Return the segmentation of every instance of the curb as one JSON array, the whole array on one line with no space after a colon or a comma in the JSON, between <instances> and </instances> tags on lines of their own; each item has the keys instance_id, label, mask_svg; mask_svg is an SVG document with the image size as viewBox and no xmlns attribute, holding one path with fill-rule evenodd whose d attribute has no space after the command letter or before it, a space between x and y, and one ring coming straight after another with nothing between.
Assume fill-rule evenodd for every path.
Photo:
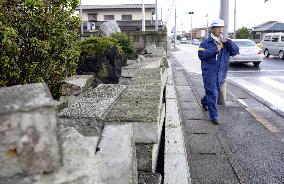
<instances>
[{"instance_id":1,"label":"curb","mask_svg":"<svg viewBox=\"0 0 284 184\"><path fill-rule=\"evenodd\" d=\"M191 181L189 169L187 156L182 129L182 125L180 119L180 114L178 106L176 91L174 82L173 81L171 62L172 61L168 61L169 63L168 75L168 79L166 87L166 110L165 133L165 155L164 184L191 184Z\"/></svg>"}]
</instances>

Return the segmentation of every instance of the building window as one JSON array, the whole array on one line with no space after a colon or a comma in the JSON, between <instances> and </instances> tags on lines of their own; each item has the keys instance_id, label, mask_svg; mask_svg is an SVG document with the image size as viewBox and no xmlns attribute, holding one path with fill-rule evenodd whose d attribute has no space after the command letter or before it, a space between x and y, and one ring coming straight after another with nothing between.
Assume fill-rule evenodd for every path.
<instances>
[{"instance_id":1,"label":"building window","mask_svg":"<svg viewBox=\"0 0 284 184\"><path fill-rule=\"evenodd\" d=\"M132 15L122 15L122 20L132 20Z\"/></svg>"},{"instance_id":2,"label":"building window","mask_svg":"<svg viewBox=\"0 0 284 184\"><path fill-rule=\"evenodd\" d=\"M114 20L114 15L104 15L104 20Z\"/></svg>"},{"instance_id":3,"label":"building window","mask_svg":"<svg viewBox=\"0 0 284 184\"><path fill-rule=\"evenodd\" d=\"M88 14L88 21L92 21L97 20L97 14Z\"/></svg>"},{"instance_id":4,"label":"building window","mask_svg":"<svg viewBox=\"0 0 284 184\"><path fill-rule=\"evenodd\" d=\"M258 34L254 34L253 37L253 39L260 39L260 35Z\"/></svg>"},{"instance_id":5,"label":"building window","mask_svg":"<svg viewBox=\"0 0 284 184\"><path fill-rule=\"evenodd\" d=\"M278 42L279 36L275 36L273 37L272 38L272 42Z\"/></svg>"},{"instance_id":6,"label":"building window","mask_svg":"<svg viewBox=\"0 0 284 184\"><path fill-rule=\"evenodd\" d=\"M271 36L265 36L264 39L264 41L270 41L271 40Z\"/></svg>"}]
</instances>

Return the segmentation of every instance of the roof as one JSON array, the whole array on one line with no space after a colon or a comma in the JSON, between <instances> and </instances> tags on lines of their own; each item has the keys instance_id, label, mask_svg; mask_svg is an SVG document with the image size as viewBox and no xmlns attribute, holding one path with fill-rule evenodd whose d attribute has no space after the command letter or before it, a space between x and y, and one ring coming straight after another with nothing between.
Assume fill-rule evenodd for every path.
<instances>
[{"instance_id":1,"label":"roof","mask_svg":"<svg viewBox=\"0 0 284 184\"><path fill-rule=\"evenodd\" d=\"M142 4L118 4L114 5L82 5L76 9L79 10L80 8L80 7L84 10L92 10L90 9L94 10L107 9L142 9ZM153 9L155 8L155 4L145 4L145 9Z\"/></svg>"},{"instance_id":2,"label":"roof","mask_svg":"<svg viewBox=\"0 0 284 184\"><path fill-rule=\"evenodd\" d=\"M269 21L267 22L266 22L262 24L255 26L252 28L257 28L261 27L272 24L278 21Z\"/></svg>"},{"instance_id":3,"label":"roof","mask_svg":"<svg viewBox=\"0 0 284 184\"><path fill-rule=\"evenodd\" d=\"M273 23L264 25L264 26L253 29L252 31L255 32L272 31L284 31L284 23L279 22L275 22Z\"/></svg>"},{"instance_id":4,"label":"roof","mask_svg":"<svg viewBox=\"0 0 284 184\"><path fill-rule=\"evenodd\" d=\"M205 30L205 28L194 28L193 27L192 32L196 32L201 30Z\"/></svg>"}]
</instances>

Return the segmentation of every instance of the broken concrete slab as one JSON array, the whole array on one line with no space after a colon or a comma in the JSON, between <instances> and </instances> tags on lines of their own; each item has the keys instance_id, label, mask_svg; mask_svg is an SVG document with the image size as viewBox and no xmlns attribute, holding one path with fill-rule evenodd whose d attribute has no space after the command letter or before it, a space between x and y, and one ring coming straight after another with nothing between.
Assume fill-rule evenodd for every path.
<instances>
[{"instance_id":1,"label":"broken concrete slab","mask_svg":"<svg viewBox=\"0 0 284 184\"><path fill-rule=\"evenodd\" d=\"M121 77L129 77L131 78L135 76L135 75L142 66L142 64L141 63L138 63L134 64L122 67L121 72Z\"/></svg>"},{"instance_id":2,"label":"broken concrete slab","mask_svg":"<svg viewBox=\"0 0 284 184\"><path fill-rule=\"evenodd\" d=\"M129 98L133 99L138 98L149 99L153 98L160 99L162 95L163 91L162 92L161 86L157 86L143 85L131 85L121 94L120 98Z\"/></svg>"},{"instance_id":3,"label":"broken concrete slab","mask_svg":"<svg viewBox=\"0 0 284 184\"><path fill-rule=\"evenodd\" d=\"M57 136L57 121L55 103L46 84L40 83L36 84L20 85L0 89L0 140L0 177L4 177L13 176L17 174L21 174L26 175L45 172L52 172L61 165L61 158Z\"/></svg>"},{"instance_id":4,"label":"broken concrete slab","mask_svg":"<svg viewBox=\"0 0 284 184\"><path fill-rule=\"evenodd\" d=\"M102 84L104 85L100 85L89 93L88 93L81 97L79 97L75 103L69 107L65 109L59 113L59 117L66 117L71 118L69 117L78 118L84 117L89 118L99 118L103 115L106 110L118 97L126 88L128 86L122 85L114 85L106 84L108 85Z\"/></svg>"},{"instance_id":5,"label":"broken concrete slab","mask_svg":"<svg viewBox=\"0 0 284 184\"><path fill-rule=\"evenodd\" d=\"M62 90L62 95L65 96L75 95L76 96L84 92L87 92L91 90L93 85L94 77L93 75L75 75L68 78L63 81Z\"/></svg>"},{"instance_id":6,"label":"broken concrete slab","mask_svg":"<svg viewBox=\"0 0 284 184\"><path fill-rule=\"evenodd\" d=\"M102 120L109 122L158 122L160 114L160 100L158 99L146 99L148 100L142 99L118 99L115 104L103 115Z\"/></svg>"},{"instance_id":7,"label":"broken concrete slab","mask_svg":"<svg viewBox=\"0 0 284 184\"><path fill-rule=\"evenodd\" d=\"M95 183L101 184L105 183L118 184L136 184L138 176L137 173L137 165L133 158L136 158L136 153L132 125L130 124L126 124L124 125L107 125L104 129L99 145L99 150L96 156L96 166L94 170L96 178L95 179Z\"/></svg>"},{"instance_id":8,"label":"broken concrete slab","mask_svg":"<svg viewBox=\"0 0 284 184\"><path fill-rule=\"evenodd\" d=\"M71 127L66 127L68 128L61 128L59 133L61 138L62 144L63 166L66 170L90 170L94 169L95 165L95 155L99 139L99 137L98 136L90 137L86 137L79 133L75 128Z\"/></svg>"},{"instance_id":9,"label":"broken concrete slab","mask_svg":"<svg viewBox=\"0 0 284 184\"><path fill-rule=\"evenodd\" d=\"M60 128L74 127L75 129L83 135L86 136L100 136L103 128L104 126L103 122L101 122L97 120L94 118L82 118L84 117L76 118L63 118L63 117L59 119L58 124Z\"/></svg>"}]
</instances>

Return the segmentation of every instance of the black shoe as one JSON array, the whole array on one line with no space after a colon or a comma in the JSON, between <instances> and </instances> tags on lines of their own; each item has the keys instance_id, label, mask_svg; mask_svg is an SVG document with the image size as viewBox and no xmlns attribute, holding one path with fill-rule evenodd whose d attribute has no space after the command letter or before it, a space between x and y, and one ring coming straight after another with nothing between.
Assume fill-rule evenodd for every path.
<instances>
[{"instance_id":1,"label":"black shoe","mask_svg":"<svg viewBox=\"0 0 284 184\"><path fill-rule=\"evenodd\" d=\"M218 125L219 123L219 121L217 120L212 120L212 122L211 120L212 124Z\"/></svg>"},{"instance_id":2,"label":"black shoe","mask_svg":"<svg viewBox=\"0 0 284 184\"><path fill-rule=\"evenodd\" d=\"M206 104L202 102L204 101L201 100L201 104L204 111L208 111L208 108Z\"/></svg>"}]
</instances>

